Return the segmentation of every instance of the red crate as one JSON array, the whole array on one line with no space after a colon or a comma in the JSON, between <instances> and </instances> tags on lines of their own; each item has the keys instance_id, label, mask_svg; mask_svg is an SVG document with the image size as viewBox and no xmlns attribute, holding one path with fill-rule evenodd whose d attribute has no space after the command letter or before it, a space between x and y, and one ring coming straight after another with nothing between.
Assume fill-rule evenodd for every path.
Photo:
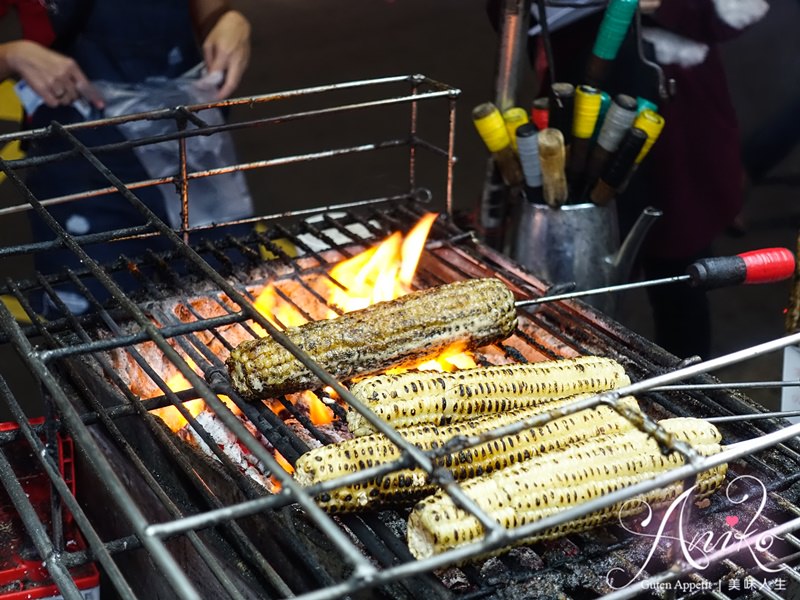
<instances>
[{"instance_id":1,"label":"red crate","mask_svg":"<svg viewBox=\"0 0 800 600\"><path fill-rule=\"evenodd\" d=\"M61 596L33 545L22 522L4 488L0 484L0 600L57 600ZM50 508L51 492L50 482L26 440L20 436L16 441L5 446L4 451L39 518L50 529L52 516ZM99 571L93 562L70 569L70 574L86 600L100 600ZM74 494L76 489L73 446L71 438L58 434L59 466L63 478ZM72 552L84 550L87 546L70 512L63 508L63 525L66 550ZM19 429L17 423L0 423L0 431L4 432ZM43 419L31 419L31 424L41 424Z\"/></svg>"}]
</instances>

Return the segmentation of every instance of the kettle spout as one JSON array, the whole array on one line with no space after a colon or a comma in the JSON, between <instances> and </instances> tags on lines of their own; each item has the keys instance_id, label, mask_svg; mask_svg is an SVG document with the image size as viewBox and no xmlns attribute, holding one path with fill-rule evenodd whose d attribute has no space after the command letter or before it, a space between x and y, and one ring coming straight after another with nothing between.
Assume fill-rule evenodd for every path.
<instances>
[{"instance_id":1,"label":"kettle spout","mask_svg":"<svg viewBox=\"0 0 800 600\"><path fill-rule=\"evenodd\" d=\"M647 207L641 213L616 254L611 257L611 284L618 284L626 282L629 278L636 257L647 233L658 218L663 214L661 210L651 207Z\"/></svg>"}]
</instances>

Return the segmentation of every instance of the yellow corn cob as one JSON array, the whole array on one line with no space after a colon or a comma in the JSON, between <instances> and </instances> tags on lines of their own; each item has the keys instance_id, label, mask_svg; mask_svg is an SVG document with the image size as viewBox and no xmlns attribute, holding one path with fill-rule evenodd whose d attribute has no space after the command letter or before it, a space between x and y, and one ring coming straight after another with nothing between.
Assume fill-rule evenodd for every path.
<instances>
[{"instance_id":1,"label":"yellow corn cob","mask_svg":"<svg viewBox=\"0 0 800 600\"><path fill-rule=\"evenodd\" d=\"M334 319L307 323L287 330L286 335L326 370L339 379L379 372L391 367L417 364L435 356L452 347L469 350L504 339L513 333L517 322L513 293L498 279L486 278L458 282L424 290L348 313ZM244 341L232 351L227 361L233 387L246 399L268 398L313 388L320 384L319 379L280 344L270 337Z\"/></svg>"},{"instance_id":2,"label":"yellow corn cob","mask_svg":"<svg viewBox=\"0 0 800 600\"><path fill-rule=\"evenodd\" d=\"M451 373L427 372L409 372L393 375L381 375L363 379L352 386L351 392L382 418L396 427L405 427L423 423L443 425L468 419L480 414L503 412L518 408L543 404L578 394L595 393L627 385L630 381L621 365L612 359L598 356L585 356L576 358L542 362L491 366L462 370ZM356 437L374 432L374 427L359 413L350 410L347 417L348 427Z\"/></svg>"},{"instance_id":3,"label":"yellow corn cob","mask_svg":"<svg viewBox=\"0 0 800 600\"><path fill-rule=\"evenodd\" d=\"M561 451L549 453L461 484L466 494L503 526L509 529L537 521L556 512L644 480L683 464L683 458L677 453L664 455L656 442L640 430L631 430L620 435L580 442ZM424 558L480 539L484 533L480 523L468 513L456 507L450 497L441 491L421 501L413 510L408 522L408 541L411 552L416 558ZM710 455L720 451L720 435L714 426L701 419L677 418L662 420L661 425L678 439L688 442L701 454ZM540 534L519 544L554 538L565 534L584 530L641 512L646 506L641 502L629 501L614 505ZM698 475L698 498L706 497L722 485L727 467L723 465ZM651 505L669 502L683 492L683 482L677 482L635 498Z\"/></svg>"},{"instance_id":4,"label":"yellow corn cob","mask_svg":"<svg viewBox=\"0 0 800 600\"><path fill-rule=\"evenodd\" d=\"M600 406L595 409L581 411L573 415L555 419L545 425L459 451L444 458L443 463L458 480L474 477L526 460L536 455L567 447L587 438L630 430L634 426L608 406ZM314 449L301 456L295 464L295 479L304 486L331 480L344 475L399 459L403 455L398 447L381 434L373 434ZM428 483L425 472L417 468L409 468L387 474L381 480L371 479L362 483L341 487L316 499L329 512L347 512L385 505L410 504L434 490L436 486ZM397 430L406 440L424 450L437 448L457 435L477 435L543 412L541 408L533 407L486 416L457 424L441 427L423 425ZM633 410L639 409L634 398L626 398L621 401ZM558 401L546 408L555 408L569 402L575 398Z\"/></svg>"}]
</instances>

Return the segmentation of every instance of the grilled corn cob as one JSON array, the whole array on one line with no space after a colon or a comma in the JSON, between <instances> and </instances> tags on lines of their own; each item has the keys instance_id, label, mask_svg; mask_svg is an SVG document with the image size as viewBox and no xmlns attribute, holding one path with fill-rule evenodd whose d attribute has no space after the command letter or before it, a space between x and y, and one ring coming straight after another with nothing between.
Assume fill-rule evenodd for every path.
<instances>
[{"instance_id":1,"label":"grilled corn cob","mask_svg":"<svg viewBox=\"0 0 800 600\"><path fill-rule=\"evenodd\" d=\"M631 430L621 435L584 441L557 452L548 453L462 484L464 491L487 513L508 529L534 522L565 508L580 504L590 499L653 477L657 474L683 464L683 458L676 453L664 455L656 442L640 430ZM482 526L473 516L455 506L450 497L440 491L419 503L412 511L408 525L408 541L411 552L416 558L424 558L480 539L483 534ZM645 502L651 505L669 502L683 492L683 482L678 482L636 497L637 501L622 502L544 532L519 544L554 538L572 532L583 531L618 518L630 516L644 510ZM701 454L710 455L720 451L720 434L713 425L699 419L677 418L662 420L661 425L678 439L688 442ZM707 497L723 483L727 467L723 465L697 475L697 498Z\"/></svg>"},{"instance_id":2,"label":"grilled corn cob","mask_svg":"<svg viewBox=\"0 0 800 600\"><path fill-rule=\"evenodd\" d=\"M549 421L546 425L526 430L450 454L442 459L442 464L449 469L457 480L479 476L547 452L567 447L587 438L630 430L634 426L608 406L599 407ZM298 482L308 486L402 458L402 451L382 434L373 434L314 449L301 456L295 464L295 477ZM425 472L418 468L407 468L362 483L341 487L316 499L328 512L347 512L386 505L410 504L434 490L434 485L428 483ZM397 430L406 440L424 450L436 449L457 435L477 435L542 412L542 408L532 407L482 417L449 426L422 425ZM634 398L626 398L621 401L633 410L639 408ZM555 402L546 408L558 408L575 398Z\"/></svg>"},{"instance_id":3,"label":"grilled corn cob","mask_svg":"<svg viewBox=\"0 0 800 600\"><path fill-rule=\"evenodd\" d=\"M458 282L424 290L346 314L331 320L312 322L287 330L286 335L326 370L339 379L347 379L356 375L374 373L391 367L416 364L439 354L447 348L474 349L506 338L514 331L517 321L513 293L498 279L487 278ZM267 398L312 388L320 384L319 379L287 350L270 337L242 342L232 351L227 363L233 386L244 398Z\"/></svg>"},{"instance_id":4,"label":"grilled corn cob","mask_svg":"<svg viewBox=\"0 0 800 600\"><path fill-rule=\"evenodd\" d=\"M481 414L493 413L542 404L578 394L599 392L627 385L630 381L621 365L612 359L596 356L584 357L535 363L502 365L461 370L451 373L427 372L407 372L395 375L380 375L363 379L352 386L351 392L383 419L396 427L405 427L423 423L442 425L465 420ZM373 426L357 411L349 411L347 418L348 427L356 437L374 432Z\"/></svg>"}]
</instances>

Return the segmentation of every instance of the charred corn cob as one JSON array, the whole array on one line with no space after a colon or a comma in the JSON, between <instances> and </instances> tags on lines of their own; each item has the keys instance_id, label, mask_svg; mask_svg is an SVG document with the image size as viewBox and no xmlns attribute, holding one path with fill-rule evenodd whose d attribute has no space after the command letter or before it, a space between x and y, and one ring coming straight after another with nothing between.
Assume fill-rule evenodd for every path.
<instances>
[{"instance_id":1,"label":"charred corn cob","mask_svg":"<svg viewBox=\"0 0 800 600\"><path fill-rule=\"evenodd\" d=\"M623 434L596 440L587 440L558 451L542 455L462 484L464 491L484 510L507 529L534 522L565 508L580 504L590 499L653 477L657 474L683 464L683 458L676 453L664 455L656 442L640 430L631 430ZM416 558L423 558L481 539L483 528L474 517L456 506L442 490L422 501L413 509L408 522L408 541L411 552ZM710 455L720 451L720 434L713 425L699 419L677 418L662 420L661 425L678 439L688 442L701 454ZM630 501L616 504L518 543L530 543L588 529L641 511L646 507L642 502ZM697 475L697 498L708 497L724 482L727 466L723 465ZM651 505L669 502L683 492L683 482L677 482L635 498Z\"/></svg>"},{"instance_id":2,"label":"charred corn cob","mask_svg":"<svg viewBox=\"0 0 800 600\"><path fill-rule=\"evenodd\" d=\"M567 447L587 438L630 430L634 426L608 406L600 406L594 409L581 411L573 415L555 419L542 426L526 430L450 454L442 462L458 481L492 472L540 454ZM301 456L295 464L295 479L305 486L334 479L347 474L399 459L403 455L398 447L381 434L373 434L314 449ZM434 485L428 483L425 472L417 468L409 468L387 474L381 479L371 479L361 483L339 488L316 499L329 512L347 512L386 505L410 504L434 490ZM405 439L424 450L437 448L457 435L477 435L542 412L542 408L532 407L483 417L448 426L421 425L397 430ZM621 401L633 409L639 408L634 398L626 398ZM572 400L566 399L547 406L555 408Z\"/></svg>"},{"instance_id":3,"label":"charred corn cob","mask_svg":"<svg viewBox=\"0 0 800 600\"><path fill-rule=\"evenodd\" d=\"M502 365L462 370L451 373L427 372L409 372L393 375L380 375L364 379L351 386L351 392L382 418L396 427L405 427L423 423L442 425L465 420L481 414L494 413L543 404L578 394L595 393L627 385L630 381L621 365L612 359L596 356L584 357L535 363ZM359 413L350 410L347 417L348 427L356 437L374 432L374 427Z\"/></svg>"},{"instance_id":4,"label":"charred corn cob","mask_svg":"<svg viewBox=\"0 0 800 600\"><path fill-rule=\"evenodd\" d=\"M413 293L329 320L312 322L287 330L286 335L326 370L339 379L347 379L356 375L374 373L392 367L416 364L439 354L447 348L472 349L507 338L515 330L517 319L513 293L498 279L486 278L453 283ZM312 388L320 384L318 378L281 345L270 337L243 342L232 351L227 363L233 387L245 398L267 398Z\"/></svg>"}]
</instances>

